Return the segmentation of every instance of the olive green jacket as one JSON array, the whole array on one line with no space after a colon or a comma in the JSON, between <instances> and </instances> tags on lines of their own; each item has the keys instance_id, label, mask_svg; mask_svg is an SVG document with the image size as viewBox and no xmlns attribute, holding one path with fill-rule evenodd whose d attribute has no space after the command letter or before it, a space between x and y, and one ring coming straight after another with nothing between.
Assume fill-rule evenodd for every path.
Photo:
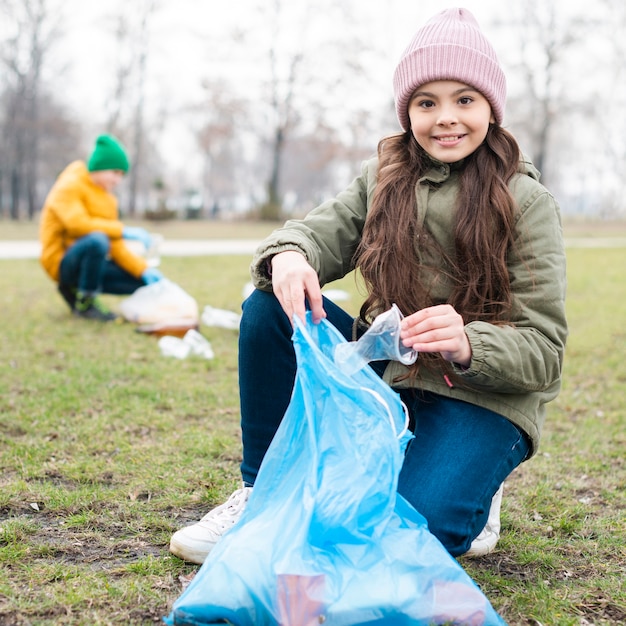
<instances>
[{"instance_id":1,"label":"olive green jacket","mask_svg":"<svg viewBox=\"0 0 626 626\"><path fill-rule=\"evenodd\" d=\"M460 399L491 410L509 419L530 437L533 455L537 449L545 416L545 404L556 397L559 391L567 330L564 308L566 281L565 257L559 209L554 197L538 182L539 174L529 161L521 161L519 171L509 183L518 207L515 230L515 244L508 260L514 303L513 326L499 326L479 321L468 323L465 328L472 350L471 364L467 369L455 367L453 376L446 379L438 373L422 372L416 381L405 380L393 387L412 385L444 396ZM326 201L301 220L291 220L268 237L257 249L250 269L256 288L271 290L271 277L268 272L268 258L282 251L296 250L302 253L317 272L322 286L345 275L354 269L353 256L358 244L376 184L377 158L363 163L361 174L333 200ZM416 185L416 210L420 221L445 250L452 250L455 215L455 200L458 193L458 171L446 164L436 162L431 169ZM452 285L439 275L435 283L434 302L447 303ZM384 378L390 384L407 371L400 362L393 362L386 369ZM423 254L417 241L415 254Z\"/></svg>"}]
</instances>

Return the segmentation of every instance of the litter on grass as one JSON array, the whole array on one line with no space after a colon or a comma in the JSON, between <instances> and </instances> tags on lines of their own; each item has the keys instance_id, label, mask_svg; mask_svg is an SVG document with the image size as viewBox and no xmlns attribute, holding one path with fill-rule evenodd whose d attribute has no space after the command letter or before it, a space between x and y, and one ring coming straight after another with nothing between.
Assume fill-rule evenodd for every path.
<instances>
[{"instance_id":1,"label":"litter on grass","mask_svg":"<svg viewBox=\"0 0 626 626\"><path fill-rule=\"evenodd\" d=\"M338 289L328 289L321 292L324 296L334 302L346 301L350 299L350 294L344 290Z\"/></svg>"},{"instance_id":2,"label":"litter on grass","mask_svg":"<svg viewBox=\"0 0 626 626\"><path fill-rule=\"evenodd\" d=\"M201 318L202 323L208 326L220 327L235 330L239 329L239 327L241 316L234 312L227 310L215 308L208 305L204 308Z\"/></svg>"},{"instance_id":3,"label":"litter on grass","mask_svg":"<svg viewBox=\"0 0 626 626\"><path fill-rule=\"evenodd\" d=\"M194 329L189 329L182 339L178 337L167 335L160 338L158 342L159 347L163 356L176 358L182 360L190 356L197 356L206 359L213 359L215 355L210 344L203 335Z\"/></svg>"}]
</instances>

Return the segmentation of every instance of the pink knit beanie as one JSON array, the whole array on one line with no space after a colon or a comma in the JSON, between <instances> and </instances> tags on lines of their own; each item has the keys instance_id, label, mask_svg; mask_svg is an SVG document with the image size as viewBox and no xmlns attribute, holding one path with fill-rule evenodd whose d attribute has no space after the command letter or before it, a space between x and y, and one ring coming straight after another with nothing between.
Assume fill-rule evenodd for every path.
<instances>
[{"instance_id":1,"label":"pink knit beanie","mask_svg":"<svg viewBox=\"0 0 626 626\"><path fill-rule=\"evenodd\" d=\"M455 80L469 85L479 90L490 103L494 117L498 123L502 124L506 94L506 79L497 59L495 51L483 34L474 16L465 8L455 8L445 10L436 15L420 29L404 52L395 71L393 81L397 116L403 130L408 130L410 126L408 107L410 97L419 86L435 80Z\"/></svg>"}]
</instances>

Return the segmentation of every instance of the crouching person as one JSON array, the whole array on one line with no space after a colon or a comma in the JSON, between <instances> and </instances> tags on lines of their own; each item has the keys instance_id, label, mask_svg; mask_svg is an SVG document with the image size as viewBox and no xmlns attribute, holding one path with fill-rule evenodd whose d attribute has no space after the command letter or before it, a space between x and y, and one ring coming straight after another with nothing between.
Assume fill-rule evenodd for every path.
<instances>
[{"instance_id":1,"label":"crouching person","mask_svg":"<svg viewBox=\"0 0 626 626\"><path fill-rule=\"evenodd\" d=\"M145 229L125 226L119 219L118 201L113 192L131 167L126 151L117 138L101 134L97 139L92 153L86 163L80 160L74 161L62 171L45 200L40 224L41 264L51 279L57 283L59 292L75 316L98 321L112 321L117 316L106 308L98 296L103 293L119 295L131 294L143 285L158 281L163 277L159 270L149 267L145 259L135 253L126 245L125 240L138 240L148 249L152 237Z\"/></svg>"}]
</instances>

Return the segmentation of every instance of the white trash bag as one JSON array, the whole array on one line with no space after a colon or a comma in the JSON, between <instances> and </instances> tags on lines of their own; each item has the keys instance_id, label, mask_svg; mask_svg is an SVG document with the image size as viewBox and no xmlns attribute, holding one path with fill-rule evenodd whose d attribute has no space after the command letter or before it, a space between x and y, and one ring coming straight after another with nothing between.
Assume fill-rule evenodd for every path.
<instances>
[{"instance_id":1,"label":"white trash bag","mask_svg":"<svg viewBox=\"0 0 626 626\"><path fill-rule=\"evenodd\" d=\"M176 322L179 326L183 322L188 322L188 326L197 326L199 315L197 301L178 285L170 280L164 278L159 281L139 288L130 296L120 303L120 312L127 321L144 325Z\"/></svg>"}]
</instances>

